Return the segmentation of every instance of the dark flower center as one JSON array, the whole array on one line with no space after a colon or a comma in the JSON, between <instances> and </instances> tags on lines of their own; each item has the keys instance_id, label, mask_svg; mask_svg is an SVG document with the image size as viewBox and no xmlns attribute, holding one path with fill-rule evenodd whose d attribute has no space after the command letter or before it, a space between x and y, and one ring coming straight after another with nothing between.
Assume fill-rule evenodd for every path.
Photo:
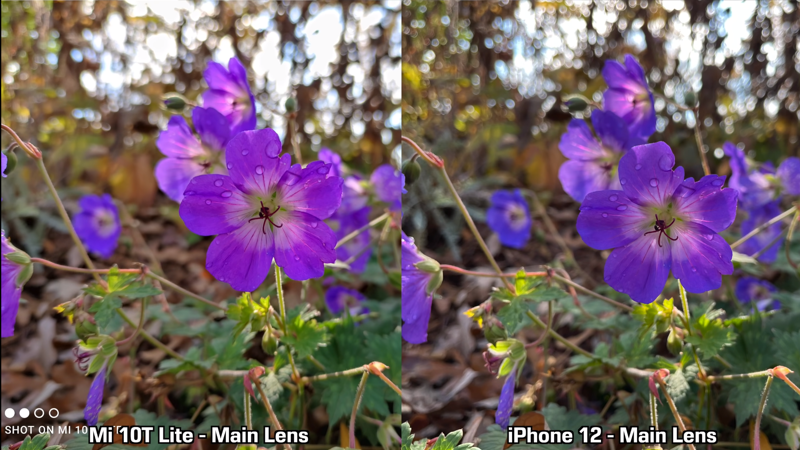
<instances>
[{"instance_id":1,"label":"dark flower center","mask_svg":"<svg viewBox=\"0 0 800 450\"><path fill-rule=\"evenodd\" d=\"M662 234L666 236L668 240L677 241L678 237L673 238L668 234L666 230L670 228L674 224L676 219L674 217L669 224L666 224L666 221L659 219L657 213L655 216L656 220L654 226L654 231L650 231L643 234L646 235L654 233L659 233L657 238L659 247L663 247L660 241Z\"/></svg>"},{"instance_id":2,"label":"dark flower center","mask_svg":"<svg viewBox=\"0 0 800 450\"><path fill-rule=\"evenodd\" d=\"M263 205L263 201L260 201L261 206L258 211L258 217L251 218L248 223L254 220L263 220L262 229L262 233L266 234L265 228L267 221L274 227L281 228L283 224L277 225L272 221L271 216L279 212L281 207L279 206L273 211L270 210L270 208Z\"/></svg>"}]
</instances>

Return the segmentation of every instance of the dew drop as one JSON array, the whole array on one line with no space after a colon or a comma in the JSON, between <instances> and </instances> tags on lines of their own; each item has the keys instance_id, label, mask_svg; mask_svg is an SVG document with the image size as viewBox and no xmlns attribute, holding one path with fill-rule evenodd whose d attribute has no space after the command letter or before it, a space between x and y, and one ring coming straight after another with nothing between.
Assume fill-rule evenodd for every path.
<instances>
[{"instance_id":1,"label":"dew drop","mask_svg":"<svg viewBox=\"0 0 800 450\"><path fill-rule=\"evenodd\" d=\"M223 181L222 179L218 179L214 181L214 185L218 187L221 187L223 185Z\"/></svg>"},{"instance_id":2,"label":"dew drop","mask_svg":"<svg viewBox=\"0 0 800 450\"><path fill-rule=\"evenodd\" d=\"M299 261L300 259L300 257L296 255L295 258L296 261Z\"/></svg>"},{"instance_id":3,"label":"dew drop","mask_svg":"<svg viewBox=\"0 0 800 450\"><path fill-rule=\"evenodd\" d=\"M666 155L662 156L659 162L659 166L662 170L667 171L671 171L674 164L674 159L669 156Z\"/></svg>"},{"instance_id":4,"label":"dew drop","mask_svg":"<svg viewBox=\"0 0 800 450\"><path fill-rule=\"evenodd\" d=\"M311 225L312 228L317 228L318 224L318 222L312 222Z\"/></svg>"},{"instance_id":5,"label":"dew drop","mask_svg":"<svg viewBox=\"0 0 800 450\"><path fill-rule=\"evenodd\" d=\"M233 165L231 163L227 163L227 167L229 170L232 169Z\"/></svg>"},{"instance_id":6,"label":"dew drop","mask_svg":"<svg viewBox=\"0 0 800 450\"><path fill-rule=\"evenodd\" d=\"M241 154L244 156L248 155L249 154L249 150L245 149L246 150L242 150Z\"/></svg>"},{"instance_id":7,"label":"dew drop","mask_svg":"<svg viewBox=\"0 0 800 450\"><path fill-rule=\"evenodd\" d=\"M591 207L587 206L583 206L579 209L582 211L587 211L592 209Z\"/></svg>"},{"instance_id":8,"label":"dew drop","mask_svg":"<svg viewBox=\"0 0 800 450\"><path fill-rule=\"evenodd\" d=\"M184 196L190 196L195 195L195 191L186 191L184 194Z\"/></svg>"},{"instance_id":9,"label":"dew drop","mask_svg":"<svg viewBox=\"0 0 800 450\"><path fill-rule=\"evenodd\" d=\"M621 185L625 185L627 182L627 180L623 178L621 180L620 178L620 183Z\"/></svg>"},{"instance_id":10,"label":"dew drop","mask_svg":"<svg viewBox=\"0 0 800 450\"><path fill-rule=\"evenodd\" d=\"M207 199L206 198L205 203L206 205L210 205L212 204L211 200Z\"/></svg>"},{"instance_id":11,"label":"dew drop","mask_svg":"<svg viewBox=\"0 0 800 450\"><path fill-rule=\"evenodd\" d=\"M708 240L708 241L712 241L714 239L714 235L712 234L707 234L709 235L704 235L704 238Z\"/></svg>"},{"instance_id":12,"label":"dew drop","mask_svg":"<svg viewBox=\"0 0 800 450\"><path fill-rule=\"evenodd\" d=\"M650 180L649 183L651 187L657 187L658 185L658 180L654 178Z\"/></svg>"},{"instance_id":13,"label":"dew drop","mask_svg":"<svg viewBox=\"0 0 800 450\"><path fill-rule=\"evenodd\" d=\"M256 174L261 175L264 173L264 167L260 165L257 165L255 169Z\"/></svg>"},{"instance_id":14,"label":"dew drop","mask_svg":"<svg viewBox=\"0 0 800 450\"><path fill-rule=\"evenodd\" d=\"M606 218L607 216L608 218L608 214L606 213L602 213L602 217Z\"/></svg>"},{"instance_id":15,"label":"dew drop","mask_svg":"<svg viewBox=\"0 0 800 450\"><path fill-rule=\"evenodd\" d=\"M320 174L327 174L329 171L329 167L324 166L322 167L321 167L316 171Z\"/></svg>"},{"instance_id":16,"label":"dew drop","mask_svg":"<svg viewBox=\"0 0 800 450\"><path fill-rule=\"evenodd\" d=\"M232 192L227 190L221 193L220 196L224 198L228 198L232 196Z\"/></svg>"},{"instance_id":17,"label":"dew drop","mask_svg":"<svg viewBox=\"0 0 800 450\"><path fill-rule=\"evenodd\" d=\"M627 210L628 207L625 205L621 205L616 208L619 211L623 211Z\"/></svg>"},{"instance_id":18,"label":"dew drop","mask_svg":"<svg viewBox=\"0 0 800 450\"><path fill-rule=\"evenodd\" d=\"M641 169L642 167L642 165L640 164L636 164L635 166L635 170L637 170L637 171Z\"/></svg>"},{"instance_id":19,"label":"dew drop","mask_svg":"<svg viewBox=\"0 0 800 450\"><path fill-rule=\"evenodd\" d=\"M286 172L285 177L285 184L289 186L293 186L294 185L300 180L300 176L296 174L293 172Z\"/></svg>"},{"instance_id":20,"label":"dew drop","mask_svg":"<svg viewBox=\"0 0 800 450\"><path fill-rule=\"evenodd\" d=\"M618 198L619 197L615 194L614 194L609 197L610 202L611 200L612 202L617 200Z\"/></svg>"},{"instance_id":21,"label":"dew drop","mask_svg":"<svg viewBox=\"0 0 800 450\"><path fill-rule=\"evenodd\" d=\"M719 179L712 181L712 185L718 187L722 185L723 183L723 181Z\"/></svg>"},{"instance_id":22,"label":"dew drop","mask_svg":"<svg viewBox=\"0 0 800 450\"><path fill-rule=\"evenodd\" d=\"M692 272L696 272L695 273L697 272L697 268L696 267L692 267Z\"/></svg>"}]
</instances>

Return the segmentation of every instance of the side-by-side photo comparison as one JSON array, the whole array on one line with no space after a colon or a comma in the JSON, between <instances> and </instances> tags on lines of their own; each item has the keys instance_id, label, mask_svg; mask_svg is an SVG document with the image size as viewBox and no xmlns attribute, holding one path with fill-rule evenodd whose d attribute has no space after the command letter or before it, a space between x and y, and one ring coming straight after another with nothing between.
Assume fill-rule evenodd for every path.
<instances>
[{"instance_id":1,"label":"side-by-side photo comparison","mask_svg":"<svg viewBox=\"0 0 800 450\"><path fill-rule=\"evenodd\" d=\"M5 0L0 3L0 223L1 232L0 450L677 450L800 450L800 4L791 0Z\"/></svg>"}]
</instances>

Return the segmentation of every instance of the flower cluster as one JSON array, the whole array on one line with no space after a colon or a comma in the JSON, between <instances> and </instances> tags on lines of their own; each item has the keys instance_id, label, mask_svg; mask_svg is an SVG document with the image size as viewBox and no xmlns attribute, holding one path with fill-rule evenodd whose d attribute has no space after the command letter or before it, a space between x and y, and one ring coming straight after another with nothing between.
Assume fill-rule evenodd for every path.
<instances>
[{"instance_id":1,"label":"flower cluster","mask_svg":"<svg viewBox=\"0 0 800 450\"><path fill-rule=\"evenodd\" d=\"M643 69L631 55L625 55L625 65L613 60L606 61L602 74L609 88L603 94L604 101L603 110L595 110L591 115L594 135L584 120L576 119L571 121L566 132L562 137L559 148L568 161L562 165L559 171L559 178L565 191L576 201L582 202L589 193L602 190L619 189L618 164L622 155L636 145L646 143L648 138L656 131L656 120L653 96L647 84Z\"/></svg>"},{"instance_id":2,"label":"flower cluster","mask_svg":"<svg viewBox=\"0 0 800 450\"><path fill-rule=\"evenodd\" d=\"M605 281L616 290L627 294L637 302L650 303L660 295L671 271L689 292L700 293L719 288L721 284L721 276L733 273L732 252L729 244L718 234L732 224L736 214L738 191L724 188L725 176L708 175L699 180L685 179L682 166L673 170L675 159L671 149L663 142L634 147L621 158L619 168L620 190L606 190L590 193L581 206L577 224L578 232L588 245L599 250L614 249L605 265Z\"/></svg>"},{"instance_id":3,"label":"flower cluster","mask_svg":"<svg viewBox=\"0 0 800 450\"><path fill-rule=\"evenodd\" d=\"M748 216L742 223L741 233L745 235L765 224L771 219L781 213L779 205L783 194L800 195L800 158L790 157L783 161L777 169L769 162L764 163L757 167L748 161L743 150L728 142L724 144L724 153L730 157L731 175L728 186L740 192L739 201ZM780 223L775 223L762 232L744 242L740 248L741 252L747 255L754 255L760 252L759 260L766 263L774 262L783 240Z\"/></svg>"}]
</instances>

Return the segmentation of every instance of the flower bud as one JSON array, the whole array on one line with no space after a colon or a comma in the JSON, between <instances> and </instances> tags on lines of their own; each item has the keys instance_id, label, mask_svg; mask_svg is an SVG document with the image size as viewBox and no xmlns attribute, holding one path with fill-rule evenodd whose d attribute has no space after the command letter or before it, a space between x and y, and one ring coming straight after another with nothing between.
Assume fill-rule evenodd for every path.
<instances>
[{"instance_id":1,"label":"flower bud","mask_svg":"<svg viewBox=\"0 0 800 450\"><path fill-rule=\"evenodd\" d=\"M175 111L183 111L187 104L186 100L181 96L174 95L176 96L171 96L164 99L164 104L167 109Z\"/></svg>"},{"instance_id":2,"label":"flower bud","mask_svg":"<svg viewBox=\"0 0 800 450\"><path fill-rule=\"evenodd\" d=\"M28 263L30 264L24 265L22 270L18 275L16 279L16 283L17 287L21 287L31 278L34 269L32 264Z\"/></svg>"},{"instance_id":3,"label":"flower bud","mask_svg":"<svg viewBox=\"0 0 800 450\"><path fill-rule=\"evenodd\" d=\"M441 285L443 280L443 273L440 269L440 271L436 272L428 283L426 292L429 294L433 294Z\"/></svg>"},{"instance_id":4,"label":"flower bud","mask_svg":"<svg viewBox=\"0 0 800 450\"><path fill-rule=\"evenodd\" d=\"M264 334L262 338L261 345L262 350L268 355L273 356L277 350L278 341L273 334L271 327L268 326L265 330Z\"/></svg>"},{"instance_id":5,"label":"flower bud","mask_svg":"<svg viewBox=\"0 0 800 450\"><path fill-rule=\"evenodd\" d=\"M26 253L18 249L17 248L14 252L10 253L4 255L6 259L19 265L30 265L31 261L30 256Z\"/></svg>"},{"instance_id":6,"label":"flower bud","mask_svg":"<svg viewBox=\"0 0 800 450\"><path fill-rule=\"evenodd\" d=\"M497 325L493 324L484 328L484 335L489 343L494 344L499 341L508 339L508 336L506 330Z\"/></svg>"},{"instance_id":7,"label":"flower bud","mask_svg":"<svg viewBox=\"0 0 800 450\"><path fill-rule=\"evenodd\" d=\"M563 102L569 112L581 112L585 110L588 106L590 102L587 98L579 94L573 94L563 98Z\"/></svg>"},{"instance_id":8,"label":"flower bud","mask_svg":"<svg viewBox=\"0 0 800 450\"><path fill-rule=\"evenodd\" d=\"M421 167L414 157L402 163L401 170L405 178L406 184L409 185L413 184L421 175Z\"/></svg>"},{"instance_id":9,"label":"flower bud","mask_svg":"<svg viewBox=\"0 0 800 450\"><path fill-rule=\"evenodd\" d=\"M295 98L293 97L289 97L285 102L285 106L287 113L292 113L296 111L297 109L297 102Z\"/></svg>"},{"instance_id":10,"label":"flower bud","mask_svg":"<svg viewBox=\"0 0 800 450\"><path fill-rule=\"evenodd\" d=\"M667 338L667 348L675 357L681 354L683 346L683 342L680 336L676 333L674 328L671 328L669 334Z\"/></svg>"},{"instance_id":11,"label":"flower bud","mask_svg":"<svg viewBox=\"0 0 800 450\"><path fill-rule=\"evenodd\" d=\"M426 257L423 261L414 264L415 267L424 272L434 274L441 272L440 266L438 262L430 258Z\"/></svg>"},{"instance_id":12,"label":"flower bud","mask_svg":"<svg viewBox=\"0 0 800 450\"><path fill-rule=\"evenodd\" d=\"M791 426L787 427L785 435L786 442L792 450L796 450L800 449L800 416L794 420Z\"/></svg>"},{"instance_id":13,"label":"flower bud","mask_svg":"<svg viewBox=\"0 0 800 450\"><path fill-rule=\"evenodd\" d=\"M97 334L98 328L96 324L90 321L88 317L84 317L76 321L75 327L75 331L77 335L81 340L85 340Z\"/></svg>"}]
</instances>

